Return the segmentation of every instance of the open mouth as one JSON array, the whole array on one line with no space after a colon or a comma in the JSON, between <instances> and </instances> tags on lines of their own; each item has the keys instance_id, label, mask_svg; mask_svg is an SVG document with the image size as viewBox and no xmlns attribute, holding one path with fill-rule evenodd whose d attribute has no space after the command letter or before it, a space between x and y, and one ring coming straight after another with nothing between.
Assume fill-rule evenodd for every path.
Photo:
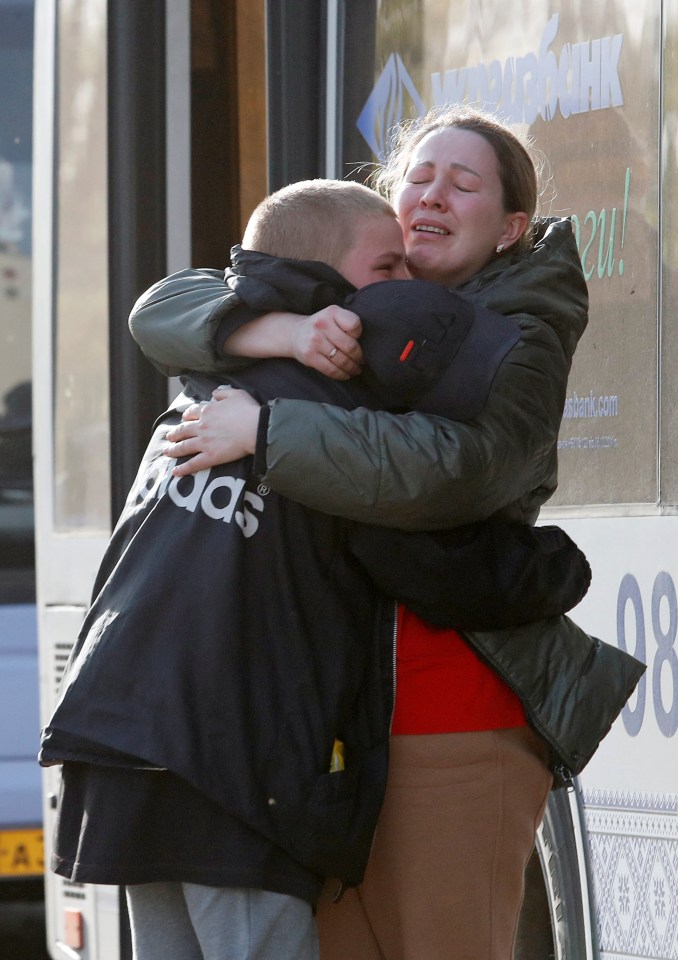
<instances>
[{"instance_id":1,"label":"open mouth","mask_svg":"<svg viewBox=\"0 0 678 960\"><path fill-rule=\"evenodd\" d=\"M442 227L427 225L421 224L423 225L416 225L414 228L415 232L423 232L430 233L438 235L447 236L450 232Z\"/></svg>"}]
</instances>

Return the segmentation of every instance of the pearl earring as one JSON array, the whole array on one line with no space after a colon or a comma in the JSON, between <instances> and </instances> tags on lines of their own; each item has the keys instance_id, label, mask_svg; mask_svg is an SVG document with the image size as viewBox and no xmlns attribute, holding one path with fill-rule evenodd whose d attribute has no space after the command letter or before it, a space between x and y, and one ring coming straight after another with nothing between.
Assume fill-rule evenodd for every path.
<instances>
[{"instance_id":1,"label":"pearl earring","mask_svg":"<svg viewBox=\"0 0 678 960\"><path fill-rule=\"evenodd\" d=\"M501 254L502 253L504 249L504 245L503 243L499 243L496 248L496 252L497 254Z\"/></svg>"}]
</instances>

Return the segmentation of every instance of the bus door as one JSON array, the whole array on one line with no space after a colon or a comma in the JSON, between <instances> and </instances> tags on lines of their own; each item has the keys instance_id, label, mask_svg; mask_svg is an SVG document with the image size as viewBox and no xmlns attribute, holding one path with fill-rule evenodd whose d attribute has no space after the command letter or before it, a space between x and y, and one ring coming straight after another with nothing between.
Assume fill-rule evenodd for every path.
<instances>
[{"instance_id":1,"label":"bus door","mask_svg":"<svg viewBox=\"0 0 678 960\"><path fill-rule=\"evenodd\" d=\"M34 466L36 505L36 556L41 675L41 711L44 724L54 704L59 682L88 603L93 578L111 528L108 339L109 300L106 61L106 4L94 2L84 6L47 3L37 4L35 62L35 157L34 202L36 208L34 262ZM48 875L46 894L49 949L55 958L96 955L93 942L108 943L118 956L117 889L88 887ZM44 819L48 861L60 778L58 767L44 771Z\"/></svg>"}]
</instances>

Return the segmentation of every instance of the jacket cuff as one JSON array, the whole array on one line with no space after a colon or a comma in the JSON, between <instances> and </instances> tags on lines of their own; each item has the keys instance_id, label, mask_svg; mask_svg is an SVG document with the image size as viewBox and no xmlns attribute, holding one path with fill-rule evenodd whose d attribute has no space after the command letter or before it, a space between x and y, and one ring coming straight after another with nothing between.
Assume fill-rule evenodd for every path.
<instances>
[{"instance_id":1,"label":"jacket cuff","mask_svg":"<svg viewBox=\"0 0 678 960\"><path fill-rule=\"evenodd\" d=\"M225 353L224 348L225 341L236 331L240 328L253 320L258 318L261 314L251 309L243 304L239 304L233 307L220 318L213 341L213 345L218 359L223 359Z\"/></svg>"},{"instance_id":2,"label":"jacket cuff","mask_svg":"<svg viewBox=\"0 0 678 960\"><path fill-rule=\"evenodd\" d=\"M267 462L266 458L268 442L267 438L268 428L271 412L271 406L267 403L262 405L259 416L253 466L253 472L255 476L263 477L267 470Z\"/></svg>"}]
</instances>

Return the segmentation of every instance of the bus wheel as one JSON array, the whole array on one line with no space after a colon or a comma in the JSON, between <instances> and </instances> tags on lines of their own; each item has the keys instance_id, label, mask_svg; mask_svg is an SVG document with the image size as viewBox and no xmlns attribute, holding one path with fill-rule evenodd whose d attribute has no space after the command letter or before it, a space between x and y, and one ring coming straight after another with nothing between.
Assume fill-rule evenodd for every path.
<instances>
[{"instance_id":1,"label":"bus wheel","mask_svg":"<svg viewBox=\"0 0 678 960\"><path fill-rule=\"evenodd\" d=\"M581 805L576 787L570 790L561 789L551 793L542 825L538 833L535 850L527 866L525 878L525 896L518 929L514 960L593 960L595 946L594 931L591 919L588 875Z\"/></svg>"}]
</instances>

